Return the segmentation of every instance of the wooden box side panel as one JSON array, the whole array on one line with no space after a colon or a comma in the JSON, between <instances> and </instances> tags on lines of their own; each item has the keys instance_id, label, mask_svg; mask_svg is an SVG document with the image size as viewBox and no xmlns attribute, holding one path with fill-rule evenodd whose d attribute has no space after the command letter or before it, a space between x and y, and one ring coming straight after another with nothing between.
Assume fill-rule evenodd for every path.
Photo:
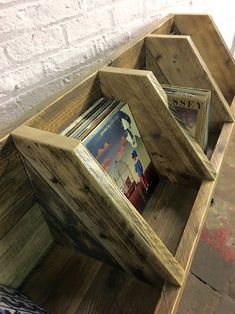
<instances>
[{"instance_id":1,"label":"wooden box side panel","mask_svg":"<svg viewBox=\"0 0 235 314\"><path fill-rule=\"evenodd\" d=\"M208 15L199 15L195 14L191 15L185 14L177 14L174 18L174 24L180 34L190 35L194 43L220 89L228 103L231 104L235 93L235 62L230 52L216 26L212 18Z\"/></svg>"},{"instance_id":2,"label":"wooden box side panel","mask_svg":"<svg viewBox=\"0 0 235 314\"><path fill-rule=\"evenodd\" d=\"M206 215L207 209L209 205L218 179L218 174L216 180L211 182L207 181L203 181L194 204L180 243L175 256L186 272L186 273L182 287L177 288L170 284L166 283L162 291L161 297L156 308L155 314L168 313L176 313L178 304L185 285L186 280L190 269L195 250L197 246ZM211 161L217 172L219 173L228 145L231 134L234 133L234 123L224 123L223 127L212 156ZM234 100L231 107L233 115L235 110L235 100Z\"/></svg>"},{"instance_id":3,"label":"wooden box side panel","mask_svg":"<svg viewBox=\"0 0 235 314\"><path fill-rule=\"evenodd\" d=\"M94 102L101 97L100 84L96 73L91 76L72 89L66 92L54 101L37 115L30 120L26 122L26 125L30 126L55 133L59 133L65 128Z\"/></svg>"},{"instance_id":4,"label":"wooden box side panel","mask_svg":"<svg viewBox=\"0 0 235 314\"><path fill-rule=\"evenodd\" d=\"M51 234L39 207L36 202L9 231L5 235L0 241L0 283L14 288L18 288L43 255L46 253L53 241Z\"/></svg>"},{"instance_id":5,"label":"wooden box side panel","mask_svg":"<svg viewBox=\"0 0 235 314\"><path fill-rule=\"evenodd\" d=\"M0 239L4 237L7 232L16 224L27 211L31 208L35 201L32 189L24 168L18 151L17 151L11 138L7 137L0 142L0 202L1 206L0 211Z\"/></svg>"},{"instance_id":6,"label":"wooden box side panel","mask_svg":"<svg viewBox=\"0 0 235 314\"><path fill-rule=\"evenodd\" d=\"M155 60L168 81L172 85L206 89L211 90L211 104L210 127L211 130L220 129L221 124L225 121L232 122L233 120L230 110L230 108L207 67L189 36L161 35L151 35L146 37L146 46Z\"/></svg>"},{"instance_id":7,"label":"wooden box side panel","mask_svg":"<svg viewBox=\"0 0 235 314\"><path fill-rule=\"evenodd\" d=\"M56 241L65 245L72 246L84 254L106 262L112 265L118 266L117 262L113 258L103 246L91 236L86 226L81 221L78 216L73 213L60 195L55 192L55 191L32 166L24 157L23 160L31 182L34 189L35 195L44 215L45 218Z\"/></svg>"},{"instance_id":8,"label":"wooden box side panel","mask_svg":"<svg viewBox=\"0 0 235 314\"><path fill-rule=\"evenodd\" d=\"M18 287L36 264L40 258L47 250L53 240L46 223L38 207L35 202L34 194L21 160L19 153L16 149L12 140L9 136L0 141L0 284L4 284L16 288Z\"/></svg>"},{"instance_id":9,"label":"wooden box side panel","mask_svg":"<svg viewBox=\"0 0 235 314\"><path fill-rule=\"evenodd\" d=\"M13 133L14 142L21 153L27 160L66 203L68 207L79 219L87 228L91 236L104 246L117 262L125 271L155 284L159 284L159 276L176 284L180 284L184 275L182 269L168 250L142 217L113 182L107 174L95 160L83 145L76 140L47 132L30 128L25 126L18 129Z\"/></svg>"},{"instance_id":10,"label":"wooden box side panel","mask_svg":"<svg viewBox=\"0 0 235 314\"><path fill-rule=\"evenodd\" d=\"M167 97L160 84L151 72L141 70L117 68L106 67L99 71L101 83L102 93L107 97L125 101L129 104L147 149L157 170L163 175L173 182L182 182L185 175L201 178L213 179L215 175L213 168L197 142L185 132L170 111L168 106Z\"/></svg>"}]
</instances>

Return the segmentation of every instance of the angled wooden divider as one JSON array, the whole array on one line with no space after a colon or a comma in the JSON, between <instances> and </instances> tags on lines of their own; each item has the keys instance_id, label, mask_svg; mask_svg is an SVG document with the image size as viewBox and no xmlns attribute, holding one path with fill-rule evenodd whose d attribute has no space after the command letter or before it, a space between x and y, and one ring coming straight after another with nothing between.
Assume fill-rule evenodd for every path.
<instances>
[{"instance_id":1,"label":"angled wooden divider","mask_svg":"<svg viewBox=\"0 0 235 314\"><path fill-rule=\"evenodd\" d=\"M87 150L82 143L74 139L24 126L21 126L12 133L14 142L20 153L65 203L68 210L72 212L86 227L91 236L106 249L123 270L129 273L156 285L160 282L159 276L177 285L181 285L184 277L184 271L179 264L143 218L113 182L107 174ZM42 194L41 198L47 197ZM70 238L74 236L69 233ZM46 208L50 212L51 208Z\"/></svg>"},{"instance_id":2,"label":"angled wooden divider","mask_svg":"<svg viewBox=\"0 0 235 314\"><path fill-rule=\"evenodd\" d=\"M73 212L62 198L57 193L25 158L22 157L26 169L42 212L44 217L48 223L48 224L53 235L57 242L61 243L65 246L71 246L76 248L76 249L84 254L105 262L117 267L119 266L115 260L102 244L95 240L91 235L87 227Z\"/></svg>"},{"instance_id":3,"label":"angled wooden divider","mask_svg":"<svg viewBox=\"0 0 235 314\"><path fill-rule=\"evenodd\" d=\"M163 175L173 182L181 182L187 176L211 179L215 178L215 172L213 168L197 142L184 131L174 117L168 108L167 97L165 93L152 72L148 71L107 67L99 71L102 92L105 97L126 101L130 107L148 151L157 170Z\"/></svg>"},{"instance_id":4,"label":"angled wooden divider","mask_svg":"<svg viewBox=\"0 0 235 314\"><path fill-rule=\"evenodd\" d=\"M210 204L213 193L219 178L219 174L224 157L227 150L231 134L234 132L234 123L224 123L223 127L214 151L211 160L211 162L218 173L216 180L212 181L204 180L202 183L192 209L180 243L177 249L175 256L185 270L186 274L182 287L179 288L167 283L164 286L161 297L156 307L155 314L170 313L176 313L178 303L182 294L191 265L194 254L204 222L206 218L207 209ZM235 114L235 96L231 106L232 113Z\"/></svg>"},{"instance_id":5,"label":"angled wooden divider","mask_svg":"<svg viewBox=\"0 0 235 314\"><path fill-rule=\"evenodd\" d=\"M231 54L217 28L212 18L208 15L204 14L200 15L196 14L177 14L174 18L174 24L180 34L190 35L199 52L220 89L228 103L231 104L234 96L235 86L235 62Z\"/></svg>"},{"instance_id":6,"label":"angled wooden divider","mask_svg":"<svg viewBox=\"0 0 235 314\"><path fill-rule=\"evenodd\" d=\"M214 130L219 129L223 121L229 122L233 121L229 106L206 65L200 55L195 45L189 36L173 35L150 35L146 37L146 47L150 52L152 56L164 74L168 82L172 85L185 86L197 88L207 89L211 90L211 104L210 129Z\"/></svg>"}]
</instances>

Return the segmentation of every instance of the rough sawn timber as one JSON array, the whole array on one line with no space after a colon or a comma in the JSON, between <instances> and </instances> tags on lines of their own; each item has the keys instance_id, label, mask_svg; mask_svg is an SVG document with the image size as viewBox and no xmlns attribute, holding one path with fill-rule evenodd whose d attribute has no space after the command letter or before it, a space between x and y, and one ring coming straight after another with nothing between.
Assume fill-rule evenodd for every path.
<instances>
[{"instance_id":1,"label":"rough sawn timber","mask_svg":"<svg viewBox=\"0 0 235 314\"><path fill-rule=\"evenodd\" d=\"M174 117L168 106L167 96L152 72L140 70L106 67L99 71L102 92L105 97L126 101L129 105L146 147L157 170L163 175L173 182L181 182L187 175L192 177L205 178L210 180L214 179L216 173L198 143L185 131Z\"/></svg>"},{"instance_id":2,"label":"rough sawn timber","mask_svg":"<svg viewBox=\"0 0 235 314\"><path fill-rule=\"evenodd\" d=\"M39 130L25 126L21 126L12 133L13 138L16 146L22 155L37 171L65 202L70 209L81 221L87 228L92 236L97 242L101 243L123 269L127 272L147 281L157 285L159 280L159 276L177 285L181 285L184 275L184 271L169 251L155 233L113 182L109 176L95 160L81 142L74 139Z\"/></svg>"}]
</instances>

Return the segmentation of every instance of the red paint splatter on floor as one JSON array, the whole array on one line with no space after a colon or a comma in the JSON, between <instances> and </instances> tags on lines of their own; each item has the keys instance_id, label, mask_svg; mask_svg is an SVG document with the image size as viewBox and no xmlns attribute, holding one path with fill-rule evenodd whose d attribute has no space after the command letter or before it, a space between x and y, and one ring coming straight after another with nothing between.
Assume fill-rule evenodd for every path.
<instances>
[{"instance_id":1,"label":"red paint splatter on floor","mask_svg":"<svg viewBox=\"0 0 235 314\"><path fill-rule=\"evenodd\" d=\"M204 242L211 247L211 249L216 251L220 254L221 258L227 262L235 262L235 249L231 247L227 244L229 239L230 239L231 233L227 228L221 227L218 229L214 230L210 230L205 226L204 225L201 235L200 239Z\"/></svg>"}]
</instances>

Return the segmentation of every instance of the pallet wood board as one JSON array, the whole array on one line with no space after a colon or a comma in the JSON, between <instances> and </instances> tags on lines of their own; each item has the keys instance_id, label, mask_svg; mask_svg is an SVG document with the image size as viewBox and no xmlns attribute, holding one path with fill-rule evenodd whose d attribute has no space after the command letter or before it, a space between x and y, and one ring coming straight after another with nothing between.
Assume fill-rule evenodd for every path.
<instances>
[{"instance_id":1,"label":"pallet wood board","mask_svg":"<svg viewBox=\"0 0 235 314\"><path fill-rule=\"evenodd\" d=\"M0 284L2 284L16 288L20 285L28 274L40 259L47 251L53 242L49 229L43 217L39 207L36 202L29 211L28 210L25 214L11 229L0 241Z\"/></svg>"},{"instance_id":2,"label":"pallet wood board","mask_svg":"<svg viewBox=\"0 0 235 314\"><path fill-rule=\"evenodd\" d=\"M218 30L211 16L204 14L177 14L174 18L174 24L178 30L182 34L189 35L194 43L221 91L229 104L231 104L235 93L235 62L219 31Z\"/></svg>"},{"instance_id":3,"label":"pallet wood board","mask_svg":"<svg viewBox=\"0 0 235 314\"><path fill-rule=\"evenodd\" d=\"M144 39L142 39L122 54L122 55L109 63L113 67L120 67L127 68L132 67L140 69L144 69L145 67L145 50Z\"/></svg>"},{"instance_id":4,"label":"pallet wood board","mask_svg":"<svg viewBox=\"0 0 235 314\"><path fill-rule=\"evenodd\" d=\"M21 288L23 293L52 313L62 314L67 313L120 313L153 314L156 303L160 296L160 290L131 277L125 273L110 266L85 256L74 250L56 245L53 248L42 262L32 273L31 275Z\"/></svg>"},{"instance_id":5,"label":"pallet wood board","mask_svg":"<svg viewBox=\"0 0 235 314\"><path fill-rule=\"evenodd\" d=\"M43 305L51 314L75 313L79 305L85 296L91 284L95 278L101 267L102 263L98 261L83 255L74 249L66 247L62 247L58 245L54 245L48 254L36 267L20 288L23 293L39 304Z\"/></svg>"},{"instance_id":6,"label":"pallet wood board","mask_svg":"<svg viewBox=\"0 0 235 314\"><path fill-rule=\"evenodd\" d=\"M33 192L26 174L19 154L15 147L11 138L7 137L0 141L0 239L2 239L6 234L22 217L27 211L31 208L35 201L33 194Z\"/></svg>"},{"instance_id":7,"label":"pallet wood board","mask_svg":"<svg viewBox=\"0 0 235 314\"><path fill-rule=\"evenodd\" d=\"M86 79L80 84L76 85L72 90L67 91L54 101L37 115L28 121L27 120L26 125L30 126L55 133L59 133L80 114L84 111L96 100L101 97L100 87L98 79L96 73L90 77Z\"/></svg>"},{"instance_id":8,"label":"pallet wood board","mask_svg":"<svg viewBox=\"0 0 235 314\"><path fill-rule=\"evenodd\" d=\"M102 264L87 257L81 257L87 261L85 263L80 260L79 253L71 252L66 249L56 247L50 253L35 270L22 287L24 293L53 313L64 313L65 310L77 313L86 313L89 309L89 313L96 313L98 308L101 313L107 312L148 314L157 313L176 313L178 301L182 292L183 288L177 288L166 283L163 289L159 285L158 289L132 278L118 270L112 268L106 264ZM177 250L176 255L182 262L188 272L196 244L206 213L206 207L209 205L213 189L216 182L203 181L196 199L194 195L192 200L195 200L192 212L187 223L182 239L181 249ZM225 124L213 155L212 161L218 171L220 168L233 126L232 122ZM154 221L154 213L151 210L147 218ZM58 278L64 283L64 287L57 288L58 284ZM82 268L84 264L89 266L81 272L76 271ZM72 287L70 287L71 279L75 276L79 280L72 280ZM66 289L66 295L63 294ZM194 243L192 247L191 242Z\"/></svg>"},{"instance_id":9,"label":"pallet wood board","mask_svg":"<svg viewBox=\"0 0 235 314\"><path fill-rule=\"evenodd\" d=\"M182 177L186 175L194 177L212 179L216 176L213 168L197 142L183 130L170 111L168 106L167 97L165 93L152 72L133 69L127 69L107 67L99 71L102 92L105 97L112 99L114 98L128 103L135 119L146 147L157 170L163 175L173 182L180 182L180 173Z\"/></svg>"},{"instance_id":10,"label":"pallet wood board","mask_svg":"<svg viewBox=\"0 0 235 314\"><path fill-rule=\"evenodd\" d=\"M71 210L85 225L91 234L98 242L102 244L118 263L122 269L129 273L153 283L158 284L160 276L173 283L179 285L183 279L184 273L180 265L177 263L172 255L142 217L133 206L121 192L108 175L95 160L83 145L83 144L74 139L39 130L25 126L21 126L12 133L15 145L23 156L37 171L46 181L63 199Z\"/></svg>"},{"instance_id":11,"label":"pallet wood board","mask_svg":"<svg viewBox=\"0 0 235 314\"><path fill-rule=\"evenodd\" d=\"M148 203L143 214L143 216L147 222L156 233L166 246L174 256L182 237L186 223L190 214L192 207L197 195L199 187L192 188L172 183L165 179L162 179L156 189L152 197Z\"/></svg>"},{"instance_id":12,"label":"pallet wood board","mask_svg":"<svg viewBox=\"0 0 235 314\"><path fill-rule=\"evenodd\" d=\"M210 122L209 126L212 131L218 129L223 121L229 122L233 121L229 106L215 81L193 42L189 36L175 35L150 35L146 37L146 47L159 65L170 85L198 88L211 90L211 107Z\"/></svg>"},{"instance_id":13,"label":"pallet wood board","mask_svg":"<svg viewBox=\"0 0 235 314\"><path fill-rule=\"evenodd\" d=\"M60 243L73 246L82 253L87 255L109 263L118 267L117 263L104 247L93 238L86 227L70 209L61 196L54 191L53 189L31 165L25 158L23 160L29 176L38 202L51 230L55 240Z\"/></svg>"},{"instance_id":14,"label":"pallet wood board","mask_svg":"<svg viewBox=\"0 0 235 314\"><path fill-rule=\"evenodd\" d=\"M234 95L234 62L228 52L215 27L208 17L195 17L191 15L171 15L159 23L158 27L154 32L159 34L178 33L190 35L193 43L206 63L215 81L229 105ZM25 172L20 160L19 155L11 141L4 139L1 143L0 167L2 176L0 180L0 193L1 209L5 213L1 216L3 229L1 230L3 239L30 210L35 200ZM154 219L166 219L158 234L172 254L175 250L185 266L187 273L199 235L197 228L201 226L206 205L211 194L211 188L216 182L206 182L199 192L200 196L196 201L202 204L198 211L194 203L192 215L190 217L184 233L183 221L185 216L179 219L180 225L178 230L174 224L174 213L167 206L166 217L158 210L163 205L170 206L164 198L161 202L161 206L156 205L157 212L152 212L155 218L149 220L154 230ZM51 105L27 122L31 126L58 133L93 102L102 95L99 80L96 74L53 101ZM140 286L145 288L135 290L136 284L128 283L121 292L117 289L118 300L115 309L130 307L130 313L132 308L136 311L142 309L141 313L153 312L154 305L159 298L159 290L151 293L141 282ZM169 85L168 80L155 59L150 54L150 50L146 50L146 60L144 60L143 47L142 43L133 46L132 50L128 51L111 64L115 66L136 67L143 69L144 65L154 67L155 75L159 75L160 71ZM96 300L101 309L107 309L106 305L99 297L102 293L97 296L96 285L90 286L90 278L82 277L88 284L82 293L75 284L70 292L71 298L79 299L81 293L83 301L79 302L81 311L88 309L90 298ZM174 311L182 290L168 284L164 286L157 311ZM232 125L231 123L225 123L224 127L219 127L216 131L222 131L214 153L212 149L212 163L217 171L219 168L225 148ZM63 292L55 285L55 293L50 294L54 288L47 287L48 299L45 301L58 306L58 298L63 306ZM104 275L110 271L94 267L94 272L92 276L97 277L95 282L100 283L102 273L105 277L99 287L105 287L110 277ZM177 251L180 237L172 241L172 236L174 229L180 235L183 231L182 243ZM213 37L210 43L210 52L205 48L211 35ZM139 300L146 300L145 307L141 307ZM136 300L139 291L145 291L140 298ZM191 234L190 223L197 230ZM166 231L172 228L172 233L165 237ZM28 271L33 267L38 258L34 259ZM186 241L189 234L192 241L192 245ZM89 290L89 298L83 298L84 294ZM71 309L75 310L76 304L76 300ZM185 245L186 254L181 253ZM67 280L66 292L70 286ZM210 64L212 60L217 60L214 64ZM35 290L35 281L31 288ZM76 278L80 280L79 271ZM25 240L25 246L30 237ZM195 218L196 224L191 220ZM134 51L138 52L136 57ZM224 119L220 119L222 124ZM77 265L73 263L67 265ZM52 273L53 268L49 268ZM18 182L20 177L22 181ZM90 263L88 267L92 267Z\"/></svg>"},{"instance_id":15,"label":"pallet wood board","mask_svg":"<svg viewBox=\"0 0 235 314\"><path fill-rule=\"evenodd\" d=\"M175 14L168 14L167 16L163 18L160 22L161 22L158 26L152 33L159 34L168 34L172 33L174 26L174 24Z\"/></svg>"},{"instance_id":16,"label":"pallet wood board","mask_svg":"<svg viewBox=\"0 0 235 314\"><path fill-rule=\"evenodd\" d=\"M147 47L147 45L145 45L145 50L146 56L145 54L146 60L146 67L145 69L153 72L153 73L159 82L161 82L161 84L164 84L169 85L169 82L161 69L158 63L157 62L156 58L152 55L150 51Z\"/></svg>"},{"instance_id":17,"label":"pallet wood board","mask_svg":"<svg viewBox=\"0 0 235 314\"><path fill-rule=\"evenodd\" d=\"M163 289L161 298L158 303L156 309L156 314L167 313L175 313L183 290L192 261L193 257L200 235L206 215L207 209L210 203L218 178L214 181L203 181L191 211L188 221L178 248L177 249L175 256L184 268L186 272L183 285L180 289L174 287L166 283L165 284ZM234 129L234 123L224 123L224 125L211 158L211 162L219 173L228 145L230 137L233 131L233 136L235 136ZM233 113L235 110L235 101L233 101L232 108Z\"/></svg>"}]
</instances>

